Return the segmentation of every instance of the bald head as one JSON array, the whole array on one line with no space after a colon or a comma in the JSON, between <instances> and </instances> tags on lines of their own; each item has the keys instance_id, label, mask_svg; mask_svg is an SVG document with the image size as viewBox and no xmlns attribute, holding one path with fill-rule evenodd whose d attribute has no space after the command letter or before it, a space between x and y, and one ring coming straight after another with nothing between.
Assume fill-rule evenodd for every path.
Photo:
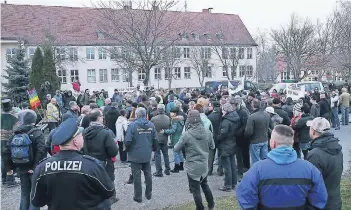
<instances>
[{"instance_id":1,"label":"bald head","mask_svg":"<svg viewBox=\"0 0 351 210\"><path fill-rule=\"evenodd\" d=\"M277 125L272 132L270 143L271 148L273 149L280 146L292 146L294 141L293 138L294 132L292 128L288 126L284 125Z\"/></svg>"},{"instance_id":2,"label":"bald head","mask_svg":"<svg viewBox=\"0 0 351 210\"><path fill-rule=\"evenodd\" d=\"M105 105L107 105L111 103L111 99L110 98L106 98L105 101Z\"/></svg>"},{"instance_id":3,"label":"bald head","mask_svg":"<svg viewBox=\"0 0 351 210\"><path fill-rule=\"evenodd\" d=\"M56 102L56 98L53 98L49 101L53 104L56 104L57 100Z\"/></svg>"}]
</instances>

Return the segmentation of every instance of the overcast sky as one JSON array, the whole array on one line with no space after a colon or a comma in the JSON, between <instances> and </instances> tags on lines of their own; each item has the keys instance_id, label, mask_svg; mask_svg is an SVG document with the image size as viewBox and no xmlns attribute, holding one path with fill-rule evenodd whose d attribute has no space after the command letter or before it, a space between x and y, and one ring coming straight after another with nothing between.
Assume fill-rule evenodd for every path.
<instances>
[{"instance_id":1,"label":"overcast sky","mask_svg":"<svg viewBox=\"0 0 351 210\"><path fill-rule=\"evenodd\" d=\"M257 34L258 30L263 31L267 30L268 31L273 28L277 28L288 23L292 13L295 13L303 17L308 17L315 22L318 18L322 20L333 11L336 5L336 0L187 0L188 11L200 11L204 8L208 8L210 7L214 8L213 12L218 13L238 14L241 18L248 29L253 36ZM89 0L7 0L7 3L16 4L36 4L45 5L68 6L76 6L78 7L91 5ZM179 0L180 4L184 4L184 0ZM99 0L92 0L93 2Z\"/></svg>"}]
</instances>

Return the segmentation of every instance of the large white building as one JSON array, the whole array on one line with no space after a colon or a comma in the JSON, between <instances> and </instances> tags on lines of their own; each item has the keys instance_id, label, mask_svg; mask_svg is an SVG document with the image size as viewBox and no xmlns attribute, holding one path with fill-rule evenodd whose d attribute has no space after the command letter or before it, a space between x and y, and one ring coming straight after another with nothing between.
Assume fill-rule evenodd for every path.
<instances>
[{"instance_id":1,"label":"large white building","mask_svg":"<svg viewBox=\"0 0 351 210\"><path fill-rule=\"evenodd\" d=\"M17 41L21 37L25 42L28 57L33 56L36 47L43 43L48 32L57 40L58 45L55 54L64 60L58 69L58 75L61 79L62 89L71 89L73 80L78 78L83 89L87 88L95 90L103 89L108 90L129 87L127 71L120 67L110 55L108 49L114 47L122 47L102 39L95 20L98 16L94 8L81 8L46 6L1 4L1 67L3 75L8 60L15 54L15 50L18 46ZM220 80L226 80L226 72L220 59L213 50L211 39L219 39L218 33L207 23L211 16L216 16L216 24L220 24L226 28L220 38L224 40L229 52L235 52L240 59L234 74L236 80L245 77L252 80L256 80L256 63L257 45L253 39L238 15L211 13L207 9L200 12L184 12L196 25L187 36L176 44L179 60L172 70L173 79L171 84L171 88L200 87L199 78L190 61L190 55L195 47L200 49L208 60L210 72L206 76L205 81ZM168 88L169 84L166 71L160 66L155 66L150 73L149 85L158 88ZM138 70L133 73L133 85L140 84L145 77L145 72Z\"/></svg>"}]
</instances>

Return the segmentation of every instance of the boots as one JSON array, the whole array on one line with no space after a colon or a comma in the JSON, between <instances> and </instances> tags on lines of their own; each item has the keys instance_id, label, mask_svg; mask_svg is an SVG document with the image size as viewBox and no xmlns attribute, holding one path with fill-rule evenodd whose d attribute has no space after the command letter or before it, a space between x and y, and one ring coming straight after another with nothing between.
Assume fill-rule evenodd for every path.
<instances>
[{"instance_id":1,"label":"boots","mask_svg":"<svg viewBox=\"0 0 351 210\"><path fill-rule=\"evenodd\" d=\"M128 180L126 183L127 184L133 184L133 176L131 173Z\"/></svg>"},{"instance_id":2,"label":"boots","mask_svg":"<svg viewBox=\"0 0 351 210\"><path fill-rule=\"evenodd\" d=\"M180 164L179 166L179 164L175 164L174 169L169 172L174 173L179 173Z\"/></svg>"},{"instance_id":3,"label":"boots","mask_svg":"<svg viewBox=\"0 0 351 210\"><path fill-rule=\"evenodd\" d=\"M185 162L180 162L179 171L184 171L184 166L183 163Z\"/></svg>"}]
</instances>

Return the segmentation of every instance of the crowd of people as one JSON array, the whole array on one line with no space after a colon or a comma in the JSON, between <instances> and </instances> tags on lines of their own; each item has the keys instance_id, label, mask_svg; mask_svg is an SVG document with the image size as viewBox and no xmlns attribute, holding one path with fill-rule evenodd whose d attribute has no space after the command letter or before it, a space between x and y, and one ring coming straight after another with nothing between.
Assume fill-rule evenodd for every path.
<instances>
[{"instance_id":1,"label":"crowd of people","mask_svg":"<svg viewBox=\"0 0 351 210\"><path fill-rule=\"evenodd\" d=\"M224 177L223 186L217 190L231 192L235 189L238 201L243 209L305 209L309 207L317 209L341 209L340 181L343 168L343 155L337 138L329 131L333 128L340 130L339 109L342 115L342 125L348 125L349 117L350 95L345 88L340 95L336 89L329 95L324 92L315 91L296 101L281 95L270 96L266 93L238 93L230 96L227 91L208 93L204 91L185 89L178 95L171 90L167 91L160 90L144 92L121 93L116 89L111 98L104 90L91 93L87 89L76 98L68 91L64 93L57 91L53 96L47 95L44 104L49 133L46 139L43 131L36 127L37 113L29 109L24 109L14 114L10 100L2 100L1 130L2 182L9 187L17 186L14 176L15 172L19 175L21 188L21 209L37 209L45 205L52 209L110 209L112 204L118 202L114 185L116 160L131 166L130 175L126 183L134 185L134 201L141 203L143 199L142 193L141 170L145 177L145 199L152 199L152 177L158 178L185 170L188 178L189 189L193 196L197 209L204 209L201 196L201 188L205 196L209 209L214 209L215 201L207 179L214 174ZM172 167L169 158L169 149L173 150L174 162ZM155 161L156 171L152 172L151 161ZM214 164L215 160L218 164L216 174ZM162 157L164 161L164 170L162 164Z\"/></svg>"}]
</instances>

